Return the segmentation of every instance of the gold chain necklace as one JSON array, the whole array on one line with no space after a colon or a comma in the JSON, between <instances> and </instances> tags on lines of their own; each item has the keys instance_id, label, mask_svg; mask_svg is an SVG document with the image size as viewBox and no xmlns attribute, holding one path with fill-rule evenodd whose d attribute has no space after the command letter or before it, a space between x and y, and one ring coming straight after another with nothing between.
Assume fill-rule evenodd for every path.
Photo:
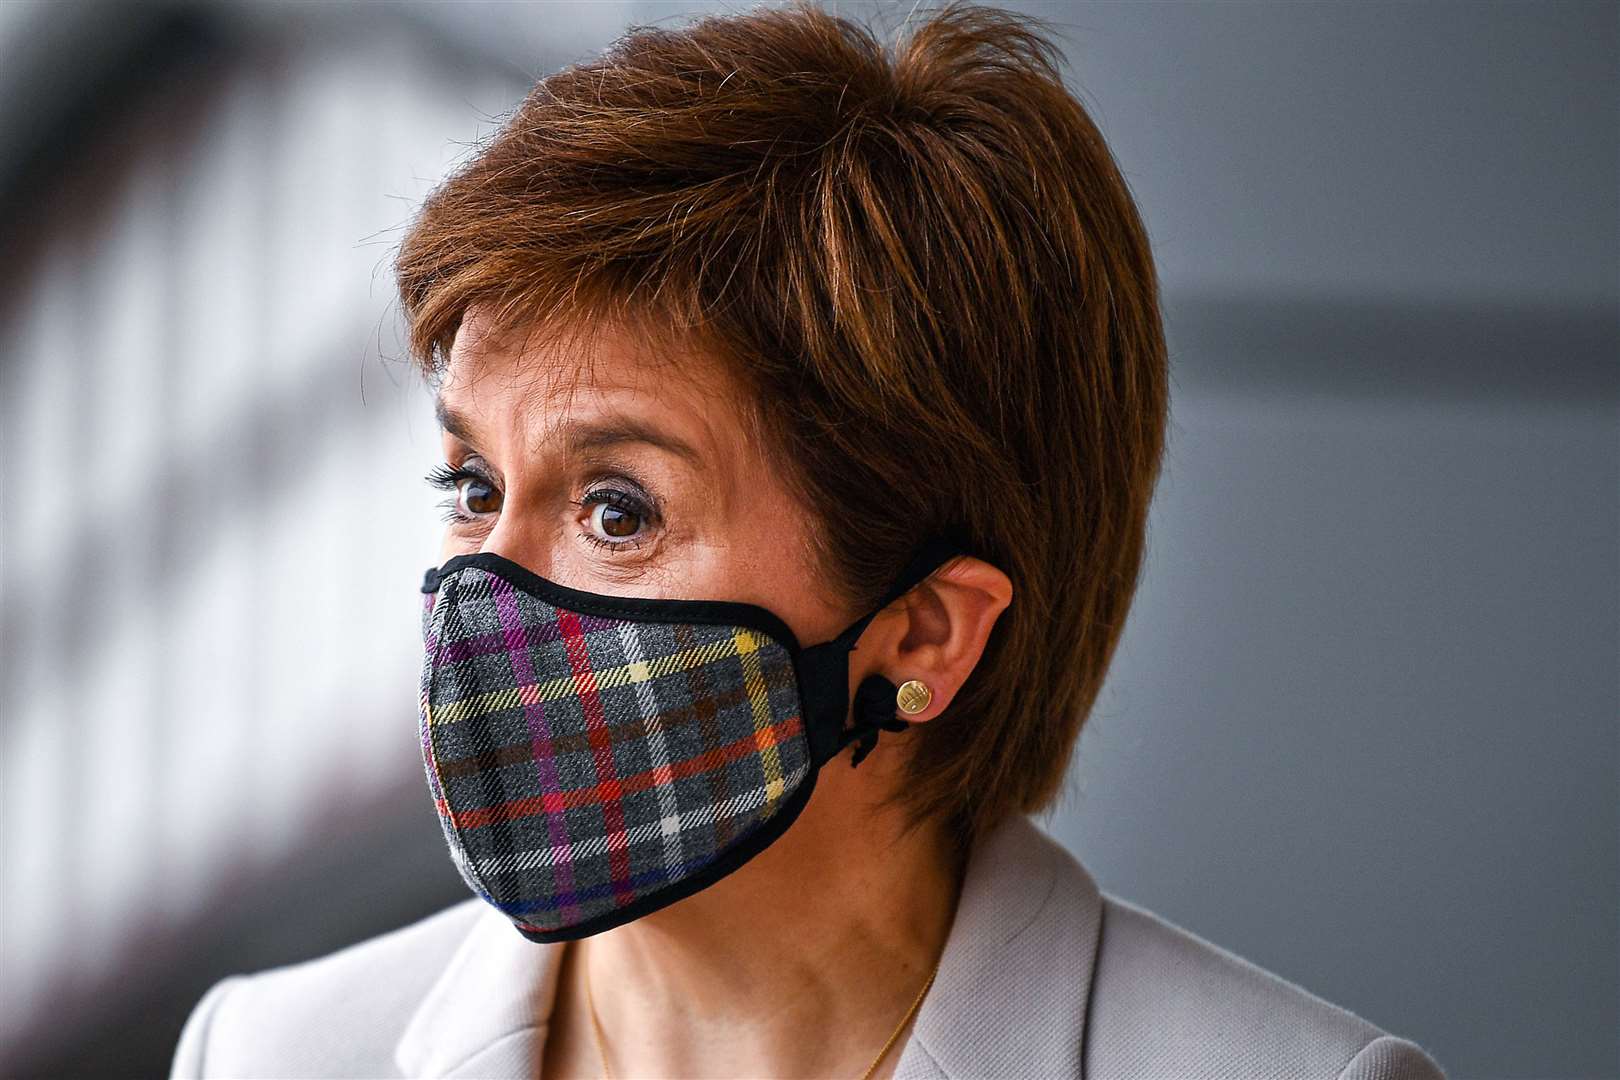
<instances>
[{"instance_id":1,"label":"gold chain necklace","mask_svg":"<svg viewBox=\"0 0 1620 1080\"><path fill-rule=\"evenodd\" d=\"M943 956L943 952L922 988L876 1057L861 1076L860 1080L869 1080L904 1028L917 1010L933 983ZM603 1034L596 1012L592 995L588 964L585 964L584 977L588 1008L599 1057L606 1080L613 1080L613 1075L608 1065Z\"/></svg>"}]
</instances>

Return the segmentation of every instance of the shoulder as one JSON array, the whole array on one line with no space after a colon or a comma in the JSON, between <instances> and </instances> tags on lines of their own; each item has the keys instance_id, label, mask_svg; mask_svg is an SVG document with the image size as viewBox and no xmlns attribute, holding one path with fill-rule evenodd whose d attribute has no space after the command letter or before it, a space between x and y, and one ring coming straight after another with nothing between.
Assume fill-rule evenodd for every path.
<instances>
[{"instance_id":1,"label":"shoulder","mask_svg":"<svg viewBox=\"0 0 1620 1080\"><path fill-rule=\"evenodd\" d=\"M214 983L192 1009L176 1046L172 1077L275 1075L283 1077L349 1075L391 1075L394 1045L412 1013L475 923L481 900L473 896L405 926L372 937L317 958L255 972L229 975Z\"/></svg>"},{"instance_id":2,"label":"shoulder","mask_svg":"<svg viewBox=\"0 0 1620 1080\"><path fill-rule=\"evenodd\" d=\"M973 849L934 987L925 999L896 1075L914 1078L1083 1075L1101 1080L1164 1080L1171 1077L1263 1077L1274 1080L1445 1080L1437 1065L1420 1048L1139 906L1102 892L1076 855L1021 813L989 830Z\"/></svg>"},{"instance_id":3,"label":"shoulder","mask_svg":"<svg viewBox=\"0 0 1620 1080\"><path fill-rule=\"evenodd\" d=\"M1364 1019L1132 902L1102 893L1103 914L1087 1028L1087 1074L1112 1078L1176 1075L1255 1075L1360 1080L1444 1080L1439 1066L1415 1043L1392 1035Z\"/></svg>"}]
</instances>

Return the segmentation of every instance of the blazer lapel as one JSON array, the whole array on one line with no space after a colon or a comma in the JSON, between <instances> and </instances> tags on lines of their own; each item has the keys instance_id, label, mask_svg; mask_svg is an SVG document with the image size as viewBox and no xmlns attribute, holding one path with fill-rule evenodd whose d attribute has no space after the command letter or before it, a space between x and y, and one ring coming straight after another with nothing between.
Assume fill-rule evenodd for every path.
<instances>
[{"instance_id":1,"label":"blazer lapel","mask_svg":"<svg viewBox=\"0 0 1620 1080\"><path fill-rule=\"evenodd\" d=\"M489 1078L493 1080L533 1080L545 1034L545 1018L550 1015L562 951L560 945L531 942L519 935L505 915L478 897L463 902L476 905L480 910L467 936L410 1018L395 1048L395 1061L404 1076L430 1078Z\"/></svg>"},{"instance_id":2,"label":"blazer lapel","mask_svg":"<svg viewBox=\"0 0 1620 1080\"><path fill-rule=\"evenodd\" d=\"M1081 1077L1085 1018L1101 928L1101 900L1096 882L1080 863L1024 814L1015 814L982 838L970 857L956 914L933 986L923 1003L896 1068L895 1079Z\"/></svg>"},{"instance_id":3,"label":"blazer lapel","mask_svg":"<svg viewBox=\"0 0 1620 1080\"><path fill-rule=\"evenodd\" d=\"M1101 925L1101 903L1097 886L1083 866L1024 814L1015 814L982 838L969 860L957 909L936 979L920 1009L896 1067L895 1080L963 1080L967 1078L1080 1076L1085 1015ZM480 911L470 931L407 1023L395 1051L395 1063L410 1077L533 1080L555 992L561 946L528 942L492 905L473 897Z\"/></svg>"}]
</instances>

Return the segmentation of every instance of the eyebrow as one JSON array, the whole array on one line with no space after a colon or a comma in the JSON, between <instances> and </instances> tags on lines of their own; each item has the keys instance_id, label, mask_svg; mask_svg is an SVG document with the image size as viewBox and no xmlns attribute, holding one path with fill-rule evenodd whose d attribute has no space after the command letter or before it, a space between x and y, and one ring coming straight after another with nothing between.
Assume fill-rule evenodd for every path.
<instances>
[{"instance_id":1,"label":"eyebrow","mask_svg":"<svg viewBox=\"0 0 1620 1080\"><path fill-rule=\"evenodd\" d=\"M700 469L704 463L702 456L691 444L673 434L635 417L618 414L609 422L566 421L559 426L569 453L576 453L628 443L645 443L686 459ZM469 444L476 444L474 426L470 418L451 407L442 398L435 396L435 417L444 431Z\"/></svg>"}]
</instances>

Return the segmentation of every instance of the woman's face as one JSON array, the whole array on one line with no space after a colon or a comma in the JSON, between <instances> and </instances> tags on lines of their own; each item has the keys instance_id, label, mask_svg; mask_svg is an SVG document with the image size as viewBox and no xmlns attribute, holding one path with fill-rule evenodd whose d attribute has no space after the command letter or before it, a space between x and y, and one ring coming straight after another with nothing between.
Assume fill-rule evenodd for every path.
<instances>
[{"instance_id":1,"label":"woman's face","mask_svg":"<svg viewBox=\"0 0 1620 1080\"><path fill-rule=\"evenodd\" d=\"M707 356L659 350L632 333L602 329L586 356L565 346L538 344L529 349L485 333L470 313L454 342L438 395L449 504L441 558L490 551L568 587L609 594L678 599L716 599L758 604L780 617L804 646L831 640L862 614L820 582L813 553L814 521L748 434L741 388ZM883 879L848 857L850 835L902 837L900 812L884 802L902 781L908 746L887 740L861 768L821 770L813 797L792 828L743 867L694 897L646 916L661 923L775 909L781 889L800 890L806 880L839 881L841 889L876 889ZM944 708L977 662L990 628L1011 595L1002 571L978 560L964 558L934 578L915 604L892 607L871 620L851 658L850 688L858 686L867 671L882 671L895 682L920 677L936 692L932 707L911 719L923 722ZM929 834L944 852L943 832Z\"/></svg>"},{"instance_id":2,"label":"woman's face","mask_svg":"<svg viewBox=\"0 0 1620 1080\"><path fill-rule=\"evenodd\" d=\"M446 466L435 479L448 491L441 560L476 551L495 552L567 587L611 594L752 602L774 611L807 644L833 637L853 614L829 598L814 579L810 553L811 521L746 434L740 390L717 364L700 355L663 355L624 331L600 331L588 356L560 354L560 347L537 345L525 353L517 343L487 333L475 308L458 332L437 398Z\"/></svg>"}]
</instances>

